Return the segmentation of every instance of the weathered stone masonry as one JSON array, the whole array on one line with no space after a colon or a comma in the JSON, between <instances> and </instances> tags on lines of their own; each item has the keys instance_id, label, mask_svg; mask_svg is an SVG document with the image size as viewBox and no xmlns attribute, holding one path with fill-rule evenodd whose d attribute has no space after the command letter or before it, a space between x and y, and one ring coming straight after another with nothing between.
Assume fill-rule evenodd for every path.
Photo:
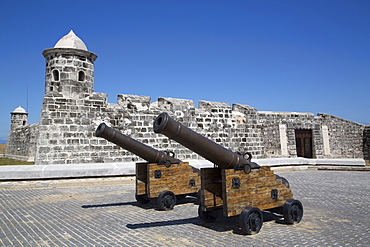
<instances>
[{"instance_id":1,"label":"weathered stone masonry","mask_svg":"<svg viewBox=\"0 0 370 247\"><path fill-rule=\"evenodd\" d=\"M11 114L11 126L5 153L6 153L9 158L19 159L27 161L33 161L36 147L36 139L38 135L38 124L28 124L28 113L22 108L18 106Z\"/></svg>"},{"instance_id":2,"label":"weathered stone masonry","mask_svg":"<svg viewBox=\"0 0 370 247\"><path fill-rule=\"evenodd\" d=\"M366 126L364 132L363 138L364 148L364 159L369 160L370 160L370 126Z\"/></svg>"},{"instance_id":3,"label":"weathered stone masonry","mask_svg":"<svg viewBox=\"0 0 370 247\"><path fill-rule=\"evenodd\" d=\"M107 94L94 92L94 62L97 56L87 50L82 41L76 36L68 34L67 39L73 39L78 45L66 47L58 42L56 46L43 52L46 59L46 75L45 92L39 124L12 127L9 137L7 155L17 155L27 160L34 158L36 164L65 164L139 161L138 157L100 138L93 137L96 127L102 122L145 144L160 150L173 150L181 160L203 159L167 137L153 133L152 126L155 117L162 112L168 112L170 116L199 133L234 151L251 152L254 158L269 158L307 156L314 158L369 158L369 127L327 114L319 114L315 116L311 113L283 112L273 112L259 111L248 105L234 104L230 107L228 103L203 101L198 102L198 108L194 108L194 102L186 99L160 98L152 104L149 96L128 95L122 94L118 95L117 104L107 103ZM24 153L16 150L26 142L29 148L24 148Z\"/></svg>"}]
</instances>

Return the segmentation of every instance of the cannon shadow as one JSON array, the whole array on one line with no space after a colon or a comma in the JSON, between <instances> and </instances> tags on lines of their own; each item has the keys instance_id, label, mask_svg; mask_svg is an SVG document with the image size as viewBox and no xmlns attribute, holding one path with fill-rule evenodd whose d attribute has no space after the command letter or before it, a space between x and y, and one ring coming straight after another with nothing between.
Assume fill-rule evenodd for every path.
<instances>
[{"instance_id":1,"label":"cannon shadow","mask_svg":"<svg viewBox=\"0 0 370 247\"><path fill-rule=\"evenodd\" d=\"M111 203L103 204L87 205L83 205L80 207L85 208L97 208L110 207L119 206L134 205L138 203L134 202L123 202L121 203Z\"/></svg>"},{"instance_id":2,"label":"cannon shadow","mask_svg":"<svg viewBox=\"0 0 370 247\"><path fill-rule=\"evenodd\" d=\"M198 217L194 217L185 219L171 220L164 221L150 222L135 224L127 224L126 227L130 229L139 229L155 227L166 226L182 225L187 224L192 224L208 228L209 229L220 232L224 232L231 231L235 234L242 235L246 235L239 227L239 216L234 216L232 217L224 217L218 218L215 222L211 223L205 223ZM262 211L264 222L274 221L278 222L282 217L273 213Z\"/></svg>"},{"instance_id":3,"label":"cannon shadow","mask_svg":"<svg viewBox=\"0 0 370 247\"><path fill-rule=\"evenodd\" d=\"M136 206L147 210L151 209L155 209L158 210L157 207L157 203L155 199L153 199L147 204L141 204L136 201L130 202L112 203L102 204L82 205L81 207L85 209L90 208L102 208L107 207L124 206L128 206L128 205L132 206ZM178 205L192 203L196 204L197 203L197 199L194 197L189 196L185 198L177 201L176 205Z\"/></svg>"}]
</instances>

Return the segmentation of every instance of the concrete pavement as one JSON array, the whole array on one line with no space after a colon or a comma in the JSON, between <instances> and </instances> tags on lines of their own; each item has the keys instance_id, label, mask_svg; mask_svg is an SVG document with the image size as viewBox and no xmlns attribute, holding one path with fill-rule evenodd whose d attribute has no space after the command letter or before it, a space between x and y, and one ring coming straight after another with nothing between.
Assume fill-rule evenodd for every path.
<instances>
[{"instance_id":1,"label":"concrete pavement","mask_svg":"<svg viewBox=\"0 0 370 247\"><path fill-rule=\"evenodd\" d=\"M157 211L155 201L142 207L135 200L134 193L135 189L134 180L127 177L120 182L120 178L115 178L113 184L95 184L68 187L56 186L43 186L27 189L0 189L1 214L0 219L0 246L7 246L370 246L369 234L370 230L370 182L370 173L351 171L306 171L304 172L283 172L278 174L289 180L295 198L300 200L304 207L304 216L301 223L294 226L276 223L277 215L269 213L264 214L265 221L259 234L254 236L243 235L238 226L238 217L216 219L216 223L203 223L198 217L194 198L188 197L182 201L171 211Z\"/></svg>"}]
</instances>

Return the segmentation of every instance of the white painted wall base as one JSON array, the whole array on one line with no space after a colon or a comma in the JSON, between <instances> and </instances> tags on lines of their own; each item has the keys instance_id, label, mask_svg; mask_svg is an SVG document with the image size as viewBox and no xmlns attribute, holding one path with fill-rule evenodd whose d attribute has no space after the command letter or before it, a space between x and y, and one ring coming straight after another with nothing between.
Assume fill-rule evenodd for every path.
<instances>
[{"instance_id":1,"label":"white painted wall base","mask_svg":"<svg viewBox=\"0 0 370 247\"><path fill-rule=\"evenodd\" d=\"M112 176L135 175L135 162L127 162L125 163L104 163L82 164L60 165L19 165L15 166L11 165L7 166L0 166L0 180L14 180L37 179L71 178L92 177ZM269 159L256 159L252 161L262 166L296 166L319 165L342 166L365 166L365 161L362 159L317 159L295 158L273 158ZM213 167L212 163L206 160L188 160L189 164L197 168Z\"/></svg>"}]
</instances>

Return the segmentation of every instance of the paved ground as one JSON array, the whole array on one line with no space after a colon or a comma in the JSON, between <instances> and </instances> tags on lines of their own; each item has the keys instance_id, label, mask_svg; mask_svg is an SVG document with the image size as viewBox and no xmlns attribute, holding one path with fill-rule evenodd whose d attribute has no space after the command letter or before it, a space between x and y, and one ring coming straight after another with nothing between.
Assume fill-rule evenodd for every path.
<instances>
[{"instance_id":1,"label":"paved ground","mask_svg":"<svg viewBox=\"0 0 370 247\"><path fill-rule=\"evenodd\" d=\"M202 223L197 216L197 206L189 196L171 211L157 211L155 201L144 207L137 204L134 198L134 186L133 182L120 185L93 186L60 188L14 189L0 189L0 246L7 246L370 246L369 236L370 232L370 172L321 171L278 173L288 179L296 199L302 202L305 210L302 222L293 226L276 223L272 214L263 214L267 219L258 235L251 236L245 235L238 229L238 217L218 219L215 223Z\"/></svg>"}]
</instances>

